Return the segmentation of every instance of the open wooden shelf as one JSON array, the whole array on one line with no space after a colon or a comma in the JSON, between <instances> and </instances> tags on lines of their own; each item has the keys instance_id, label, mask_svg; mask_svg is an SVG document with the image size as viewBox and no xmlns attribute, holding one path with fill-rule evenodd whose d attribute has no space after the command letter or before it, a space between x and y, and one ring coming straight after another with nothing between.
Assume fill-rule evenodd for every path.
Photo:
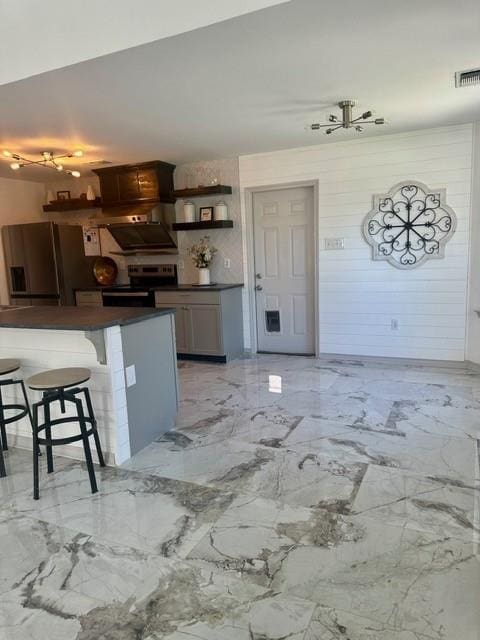
<instances>
[{"instance_id":1,"label":"open wooden shelf","mask_svg":"<svg viewBox=\"0 0 480 640\"><path fill-rule=\"evenodd\" d=\"M210 229L233 228L233 220L215 220L213 221L202 221L182 223L173 223L173 229L179 231Z\"/></svg>"},{"instance_id":2,"label":"open wooden shelf","mask_svg":"<svg viewBox=\"0 0 480 640\"><path fill-rule=\"evenodd\" d=\"M79 198L73 198L66 200L59 200L53 201L48 204L43 206L43 212L58 212L73 211L87 209L99 208L101 205L101 198L98 197L94 200L90 200Z\"/></svg>"},{"instance_id":3,"label":"open wooden shelf","mask_svg":"<svg viewBox=\"0 0 480 640\"><path fill-rule=\"evenodd\" d=\"M188 198L202 197L211 195L230 194L232 193L232 187L225 185L215 185L211 186L204 186L195 188L176 190L172 192L172 196L183 199Z\"/></svg>"}]
</instances>

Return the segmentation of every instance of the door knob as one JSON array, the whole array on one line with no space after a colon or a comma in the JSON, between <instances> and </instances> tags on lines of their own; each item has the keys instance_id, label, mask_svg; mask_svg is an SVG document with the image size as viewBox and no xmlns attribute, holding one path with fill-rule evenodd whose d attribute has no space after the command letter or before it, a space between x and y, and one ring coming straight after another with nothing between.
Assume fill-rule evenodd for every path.
<instances>
[{"instance_id":1,"label":"door knob","mask_svg":"<svg viewBox=\"0 0 480 640\"><path fill-rule=\"evenodd\" d=\"M263 286L261 285L256 285L255 288L255 290L260 291L264 290L263 289Z\"/></svg>"}]
</instances>

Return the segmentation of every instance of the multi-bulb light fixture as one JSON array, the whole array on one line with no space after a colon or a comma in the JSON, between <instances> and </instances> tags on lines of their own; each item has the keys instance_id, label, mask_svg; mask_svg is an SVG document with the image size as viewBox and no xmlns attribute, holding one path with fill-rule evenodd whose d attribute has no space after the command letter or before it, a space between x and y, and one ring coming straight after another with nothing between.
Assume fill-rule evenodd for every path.
<instances>
[{"instance_id":1,"label":"multi-bulb light fixture","mask_svg":"<svg viewBox=\"0 0 480 640\"><path fill-rule=\"evenodd\" d=\"M322 124L316 123L309 125L308 129L317 130L325 127L325 134L330 134L341 128L350 129L348 128L353 128L358 132L363 132L363 125L368 124L381 125L385 124L385 118L379 118L371 119L374 113L370 110L363 113L358 118L353 118L353 108L355 105L355 100L344 100L338 103L339 108L342 110L342 116L340 120L336 115L332 114L328 117L329 124Z\"/></svg>"},{"instance_id":2,"label":"multi-bulb light fixture","mask_svg":"<svg viewBox=\"0 0 480 640\"><path fill-rule=\"evenodd\" d=\"M8 150L3 150L3 158L13 161L10 164L11 169L16 171L26 166L33 165L55 170L59 172L63 172L76 178L79 178L81 174L78 170L65 169L62 163L57 161L66 158L79 158L83 156L83 151L79 149L68 154L56 155L48 151L41 152L42 160L36 160L28 159Z\"/></svg>"}]
</instances>

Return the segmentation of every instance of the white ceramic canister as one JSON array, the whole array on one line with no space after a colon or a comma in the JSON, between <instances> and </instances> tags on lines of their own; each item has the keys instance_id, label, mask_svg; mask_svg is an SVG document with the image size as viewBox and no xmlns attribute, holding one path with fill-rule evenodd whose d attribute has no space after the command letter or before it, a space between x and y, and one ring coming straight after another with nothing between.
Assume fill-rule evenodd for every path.
<instances>
[{"instance_id":1,"label":"white ceramic canister","mask_svg":"<svg viewBox=\"0 0 480 640\"><path fill-rule=\"evenodd\" d=\"M224 201L220 201L215 205L214 212L214 219L217 220L227 220L228 218L228 209L227 205Z\"/></svg>"},{"instance_id":2,"label":"white ceramic canister","mask_svg":"<svg viewBox=\"0 0 480 640\"><path fill-rule=\"evenodd\" d=\"M185 202L183 206L183 214L184 222L195 222L195 204L191 202Z\"/></svg>"}]
</instances>

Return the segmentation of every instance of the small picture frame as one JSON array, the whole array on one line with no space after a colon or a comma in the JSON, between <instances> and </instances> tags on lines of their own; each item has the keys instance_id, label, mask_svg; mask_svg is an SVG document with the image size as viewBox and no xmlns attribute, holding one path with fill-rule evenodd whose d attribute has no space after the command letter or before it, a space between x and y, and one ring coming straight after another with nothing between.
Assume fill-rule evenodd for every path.
<instances>
[{"instance_id":1,"label":"small picture frame","mask_svg":"<svg viewBox=\"0 0 480 640\"><path fill-rule=\"evenodd\" d=\"M71 199L70 191L68 190L64 190L62 191L57 191L56 194L57 196L57 200L67 200Z\"/></svg>"},{"instance_id":2,"label":"small picture frame","mask_svg":"<svg viewBox=\"0 0 480 640\"><path fill-rule=\"evenodd\" d=\"M200 221L203 222L208 222L213 220L213 216L214 208L210 206L211 207L200 207L199 211Z\"/></svg>"}]
</instances>

